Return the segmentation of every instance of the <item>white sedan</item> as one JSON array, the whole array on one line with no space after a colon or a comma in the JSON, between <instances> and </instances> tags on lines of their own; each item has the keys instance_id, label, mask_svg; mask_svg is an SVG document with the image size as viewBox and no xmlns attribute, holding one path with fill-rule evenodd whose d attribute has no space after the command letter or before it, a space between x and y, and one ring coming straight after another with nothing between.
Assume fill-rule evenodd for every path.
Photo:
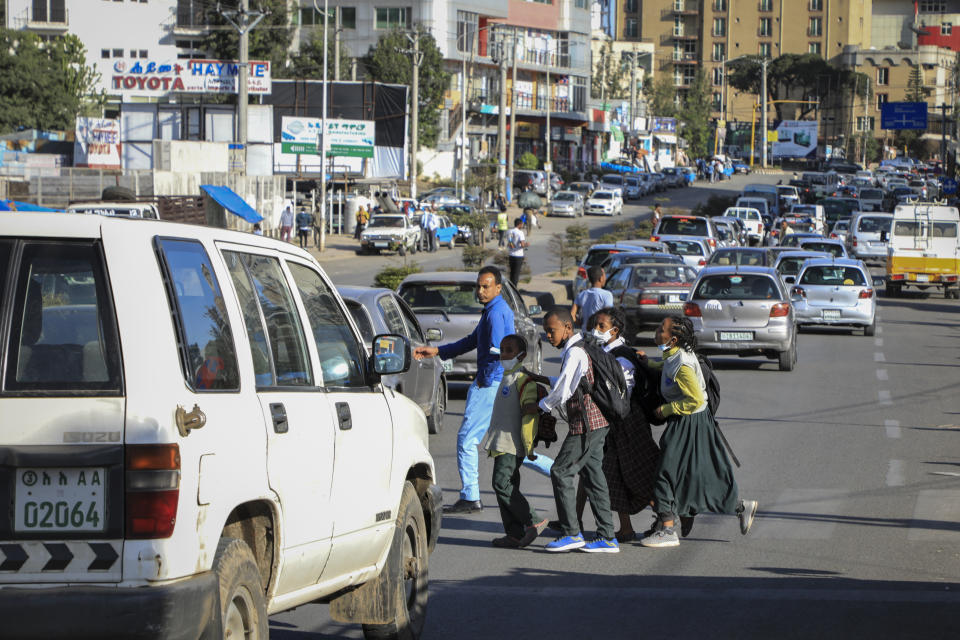
<instances>
[{"instance_id":1,"label":"white sedan","mask_svg":"<svg viewBox=\"0 0 960 640\"><path fill-rule=\"evenodd\" d=\"M622 214L623 203L618 193L612 190L596 190L587 201L586 208L586 213L591 214L609 215L612 216Z\"/></svg>"}]
</instances>

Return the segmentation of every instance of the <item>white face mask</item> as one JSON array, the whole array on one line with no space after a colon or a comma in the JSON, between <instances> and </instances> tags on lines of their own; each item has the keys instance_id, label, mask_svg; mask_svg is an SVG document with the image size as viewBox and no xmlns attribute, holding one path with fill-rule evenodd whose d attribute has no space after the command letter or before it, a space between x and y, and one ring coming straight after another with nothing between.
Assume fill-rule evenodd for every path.
<instances>
[{"instance_id":1,"label":"white face mask","mask_svg":"<svg viewBox=\"0 0 960 640\"><path fill-rule=\"evenodd\" d=\"M602 332L597 329L592 329L592 335L599 340L604 344L608 343L612 337L612 329L605 332Z\"/></svg>"},{"instance_id":2,"label":"white face mask","mask_svg":"<svg viewBox=\"0 0 960 640\"><path fill-rule=\"evenodd\" d=\"M504 360L501 360L501 364L504 370L512 370L520 361L518 356L513 358Z\"/></svg>"}]
</instances>

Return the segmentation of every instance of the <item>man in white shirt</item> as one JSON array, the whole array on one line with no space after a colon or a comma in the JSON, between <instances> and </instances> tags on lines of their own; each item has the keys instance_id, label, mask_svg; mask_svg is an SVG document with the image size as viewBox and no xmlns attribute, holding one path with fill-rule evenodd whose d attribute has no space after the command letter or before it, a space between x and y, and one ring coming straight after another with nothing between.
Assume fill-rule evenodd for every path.
<instances>
[{"instance_id":1,"label":"man in white shirt","mask_svg":"<svg viewBox=\"0 0 960 640\"><path fill-rule=\"evenodd\" d=\"M509 251L509 279L516 287L518 284L525 253L525 248L529 247L529 243L526 241L523 229L523 221L520 217L514 220L514 228L509 231L506 238Z\"/></svg>"},{"instance_id":2,"label":"man in white shirt","mask_svg":"<svg viewBox=\"0 0 960 640\"><path fill-rule=\"evenodd\" d=\"M437 248L436 235L435 231L437 227L437 223L435 214L427 208L421 216L421 231L424 241L424 245L423 250L429 252L434 252Z\"/></svg>"}]
</instances>

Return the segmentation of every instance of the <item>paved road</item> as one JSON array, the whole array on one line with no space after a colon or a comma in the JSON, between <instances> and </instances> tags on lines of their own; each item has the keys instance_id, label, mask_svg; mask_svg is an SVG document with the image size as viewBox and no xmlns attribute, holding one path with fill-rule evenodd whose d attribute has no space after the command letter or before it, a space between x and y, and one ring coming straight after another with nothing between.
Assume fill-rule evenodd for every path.
<instances>
[{"instance_id":1,"label":"paved road","mask_svg":"<svg viewBox=\"0 0 960 640\"><path fill-rule=\"evenodd\" d=\"M526 551L495 550L488 542L502 532L489 483L491 464L481 460L481 484L486 510L478 516L445 518L439 546L431 558L431 594L425 638L487 639L505 636L567 639L636 638L644 634L728 638L956 638L960 582L960 370L960 303L937 296L882 300L876 337L826 329L801 333L797 370L780 373L773 361L719 358L716 366L722 390L720 423L744 465L737 473L742 495L760 499L760 515L749 537L740 536L735 517L700 516L692 533L677 549L653 550L627 544L617 556L542 553L543 537ZM271 618L272 637L283 639L362 638L359 627L330 622L325 606L311 605ZM433 437L432 447L447 502L456 499L455 441L465 389L457 385L442 434ZM524 491L541 512L555 516L549 480L525 471ZM547 369L557 370L556 352L547 346ZM633 518L640 531L651 518L649 510Z\"/></svg>"}]
</instances>

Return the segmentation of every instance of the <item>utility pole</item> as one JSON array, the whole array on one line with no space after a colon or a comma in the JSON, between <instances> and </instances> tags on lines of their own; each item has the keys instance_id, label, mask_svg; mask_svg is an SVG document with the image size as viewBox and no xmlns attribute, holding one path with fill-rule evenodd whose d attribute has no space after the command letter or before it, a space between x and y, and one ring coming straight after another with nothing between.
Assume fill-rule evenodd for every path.
<instances>
[{"instance_id":1,"label":"utility pole","mask_svg":"<svg viewBox=\"0 0 960 640\"><path fill-rule=\"evenodd\" d=\"M319 150L321 161L320 195L321 199L320 213L321 223L320 245L319 252L325 251L326 229L327 221L326 217L327 193L326 185L327 167L327 158L326 154L327 144L327 122L329 87L328 80L328 7L328 0L324 0L323 14L324 18L323 37L323 70L322 74L323 82L323 90L320 139ZM318 12L317 0L313 0L314 8Z\"/></svg>"},{"instance_id":2,"label":"utility pole","mask_svg":"<svg viewBox=\"0 0 960 640\"><path fill-rule=\"evenodd\" d=\"M505 42L502 37L498 47L500 78L500 89L498 115L498 180L500 185L499 190L502 193L506 193L506 162L507 158L506 119L507 94L506 89L506 79L507 75Z\"/></svg>"},{"instance_id":3,"label":"utility pole","mask_svg":"<svg viewBox=\"0 0 960 640\"><path fill-rule=\"evenodd\" d=\"M509 140L508 159L508 168L507 193L512 200L512 191L514 178L515 164L515 154L516 116L516 112L518 108L517 89L517 45L516 36L514 35L511 46L512 68L512 79Z\"/></svg>"},{"instance_id":4,"label":"utility pole","mask_svg":"<svg viewBox=\"0 0 960 640\"><path fill-rule=\"evenodd\" d=\"M248 132L248 99L249 49L249 32L268 14L263 11L250 12L249 0L240 0L240 5L238 9L224 9L217 5L217 10L236 30L239 36L238 103L237 130L236 138L243 160L241 164L242 169L241 173L245 174L246 166L246 151Z\"/></svg>"},{"instance_id":5,"label":"utility pole","mask_svg":"<svg viewBox=\"0 0 960 640\"><path fill-rule=\"evenodd\" d=\"M632 134L635 130L637 97L637 55L636 45L633 45L633 50L631 56L631 82L630 105L630 120L628 129Z\"/></svg>"},{"instance_id":6,"label":"utility pole","mask_svg":"<svg viewBox=\"0 0 960 640\"><path fill-rule=\"evenodd\" d=\"M766 169L768 164L767 151L767 141L768 119L767 110L768 106L767 85L767 66L769 62L769 58L764 58L762 62L762 86L761 90L762 96L762 136L761 140L762 146L762 167Z\"/></svg>"},{"instance_id":7,"label":"utility pole","mask_svg":"<svg viewBox=\"0 0 960 640\"><path fill-rule=\"evenodd\" d=\"M422 54L420 50L420 32L418 27L412 34L406 34L407 39L413 44L413 49L396 49L400 53L404 53L412 56L412 69L410 115L411 143L410 160L410 197L415 199L417 192L417 179L418 125L419 95L419 68L422 62Z\"/></svg>"},{"instance_id":8,"label":"utility pole","mask_svg":"<svg viewBox=\"0 0 960 640\"><path fill-rule=\"evenodd\" d=\"M941 148L940 157L942 169L946 173L947 165L946 161L947 145L946 137L947 133L947 112L952 109L951 105L943 103L938 107L941 111Z\"/></svg>"},{"instance_id":9,"label":"utility pole","mask_svg":"<svg viewBox=\"0 0 960 640\"><path fill-rule=\"evenodd\" d=\"M546 146L545 167L547 176L546 195L546 200L549 207L551 201L552 191L552 176L553 168L551 146L551 139L552 135L551 126L552 94L552 89L550 77L550 65L554 63L551 56L550 45L551 41L548 39L546 74L546 87L547 91L546 108Z\"/></svg>"},{"instance_id":10,"label":"utility pole","mask_svg":"<svg viewBox=\"0 0 960 640\"><path fill-rule=\"evenodd\" d=\"M334 80L335 82L340 80L341 53L340 48L341 26L341 11L340 7L335 7L335 14L334 37Z\"/></svg>"},{"instance_id":11,"label":"utility pole","mask_svg":"<svg viewBox=\"0 0 960 640\"><path fill-rule=\"evenodd\" d=\"M866 169L867 167L867 140L868 136L872 136L872 130L869 126L868 106L870 83L869 77L865 77L863 109L863 129L861 137L862 152L861 155L861 162Z\"/></svg>"}]
</instances>

